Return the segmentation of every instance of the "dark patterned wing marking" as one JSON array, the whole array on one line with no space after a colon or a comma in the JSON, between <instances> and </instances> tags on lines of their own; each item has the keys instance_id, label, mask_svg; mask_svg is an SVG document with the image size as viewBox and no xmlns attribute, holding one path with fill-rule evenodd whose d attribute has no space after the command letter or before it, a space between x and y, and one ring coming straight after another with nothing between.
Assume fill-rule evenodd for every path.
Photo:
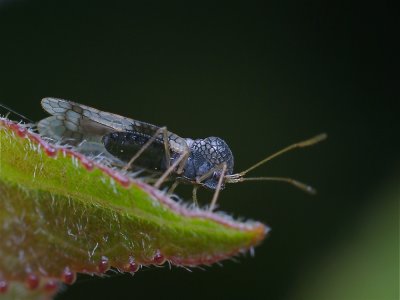
<instances>
[{"instance_id":1,"label":"dark patterned wing marking","mask_svg":"<svg viewBox=\"0 0 400 300\"><path fill-rule=\"evenodd\" d=\"M83 141L91 141L101 143L101 139L103 135L116 130L94 121L84 115L84 109L70 102L58 99L50 98L46 98L42 100L42 107L53 116L41 120L38 124L38 129L41 134L59 141L64 141L70 144L76 145Z\"/></svg>"}]
</instances>

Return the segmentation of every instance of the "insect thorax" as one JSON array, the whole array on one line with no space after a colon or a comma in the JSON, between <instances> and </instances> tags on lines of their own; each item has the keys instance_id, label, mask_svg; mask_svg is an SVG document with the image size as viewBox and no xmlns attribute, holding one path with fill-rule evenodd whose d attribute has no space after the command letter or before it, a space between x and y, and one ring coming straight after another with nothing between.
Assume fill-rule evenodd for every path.
<instances>
[{"instance_id":1,"label":"insect thorax","mask_svg":"<svg viewBox=\"0 0 400 300\"><path fill-rule=\"evenodd\" d=\"M232 152L226 142L217 137L209 137L204 139L190 140L188 138L188 143L190 150L190 155L185 166L183 176L189 179L194 180L200 177L225 162L227 167L225 176L233 173L234 160ZM223 169L216 169L214 173L203 181L204 186L211 189L216 189L220 177Z\"/></svg>"}]
</instances>

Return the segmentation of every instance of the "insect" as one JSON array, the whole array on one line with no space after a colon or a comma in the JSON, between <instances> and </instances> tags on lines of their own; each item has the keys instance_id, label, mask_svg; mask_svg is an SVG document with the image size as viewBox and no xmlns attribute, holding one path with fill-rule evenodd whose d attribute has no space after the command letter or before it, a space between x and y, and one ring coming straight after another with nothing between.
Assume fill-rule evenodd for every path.
<instances>
[{"instance_id":1,"label":"insect","mask_svg":"<svg viewBox=\"0 0 400 300\"><path fill-rule=\"evenodd\" d=\"M183 138L170 131L165 127L160 127L144 122L125 117L66 100L54 98L44 98L41 102L42 106L51 116L40 121L37 126L40 133L45 136L74 145L84 142L94 145L99 145L103 146L107 154L117 158L125 163L124 170L129 170L133 165L163 172L154 185L158 188L167 179L172 177L175 181L170 190L174 190L179 182L193 183L193 201L197 201L197 188L201 186L215 191L210 206L210 210L214 209L220 191L224 188L226 183L234 183L253 180L265 180L286 182L310 193L316 192L312 187L291 178L273 177L244 177L247 173L279 155L294 149L310 146L326 139L326 134L321 134L307 140L293 144L260 161L246 170L239 173L233 173L234 159L232 152L225 141L217 137L209 137L202 139Z\"/></svg>"}]
</instances>

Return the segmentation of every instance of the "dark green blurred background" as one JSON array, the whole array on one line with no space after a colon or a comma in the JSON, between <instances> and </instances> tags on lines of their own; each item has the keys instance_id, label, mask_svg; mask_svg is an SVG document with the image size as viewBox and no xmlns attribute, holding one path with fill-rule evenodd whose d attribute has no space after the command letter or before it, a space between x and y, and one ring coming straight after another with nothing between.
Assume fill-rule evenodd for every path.
<instances>
[{"instance_id":1,"label":"dark green blurred background","mask_svg":"<svg viewBox=\"0 0 400 300\"><path fill-rule=\"evenodd\" d=\"M392 9L383 1L370 6L341 1L330 4L318 1L271 1L260 4L249 2L241 6L219 2L206 5L200 2L159 4L153 1L119 3L110 1L22 1L0 1L0 101L34 120L46 117L38 102L45 96L60 97L159 125L167 125L169 129L184 137L220 136L228 142L235 156L236 171L240 171L261 158L289 144L325 131L330 138L320 145L288 154L255 171L253 175L288 176L308 182L318 188L319 196L311 197L289 186L278 183L249 183L230 186L220 196L220 208L235 215L262 221L272 226L271 236L257 249L255 257L242 257L236 262L224 262L223 267L215 266L190 273L181 269L147 269L134 275L115 275L105 279L81 277L77 284L66 289L57 299L83 299L95 296L99 299L130 297L159 298L163 296L230 299L248 297L252 299L398 299L398 207L400 195L399 113L395 97L389 87L392 80L387 71L393 51L388 42L391 21L386 12ZM199 196L206 200L212 195L203 191Z\"/></svg>"}]
</instances>

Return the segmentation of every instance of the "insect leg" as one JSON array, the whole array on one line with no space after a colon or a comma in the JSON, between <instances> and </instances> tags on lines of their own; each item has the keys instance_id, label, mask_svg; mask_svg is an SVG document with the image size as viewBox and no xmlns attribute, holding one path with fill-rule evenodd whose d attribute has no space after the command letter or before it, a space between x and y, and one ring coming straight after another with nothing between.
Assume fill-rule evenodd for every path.
<instances>
[{"instance_id":1,"label":"insect leg","mask_svg":"<svg viewBox=\"0 0 400 300\"><path fill-rule=\"evenodd\" d=\"M159 136L162 132L164 141L166 157L170 157L168 142L168 140L166 145L165 140L165 139L167 131L166 127L162 127L158 129L155 133L142 147L130 160L126 166L121 170L126 171L132 166L132 165L135 160L155 141L158 136ZM168 167L169 165L169 158L167 161Z\"/></svg>"},{"instance_id":2,"label":"insect leg","mask_svg":"<svg viewBox=\"0 0 400 300\"><path fill-rule=\"evenodd\" d=\"M211 211L213 211L215 207L216 202L218 198L219 193L221 189L222 184L225 177L226 169L227 171L227 166L226 162L224 162L213 168L206 173L204 174L200 177L196 178L196 182L199 184L206 179L212 175L215 171L222 170L221 174L219 178L218 183L213 196L209 209Z\"/></svg>"},{"instance_id":3,"label":"insect leg","mask_svg":"<svg viewBox=\"0 0 400 300\"><path fill-rule=\"evenodd\" d=\"M184 157L181 162L176 172L177 174L181 174L182 173L184 168L186 164L187 159L189 158L190 152L188 148L186 148L183 152L183 154L182 154Z\"/></svg>"},{"instance_id":4,"label":"insect leg","mask_svg":"<svg viewBox=\"0 0 400 300\"><path fill-rule=\"evenodd\" d=\"M221 189L222 183L224 179L227 168L227 164L224 162L222 165L222 171L218 182L217 187L214 193L209 209L209 211L213 211L219 195L219 193Z\"/></svg>"},{"instance_id":5,"label":"insect leg","mask_svg":"<svg viewBox=\"0 0 400 300\"><path fill-rule=\"evenodd\" d=\"M215 171L222 169L222 165L225 163L222 163L214 167L207 172L201 176L196 178L196 183L200 184L202 182L206 179L210 177Z\"/></svg>"},{"instance_id":6,"label":"insect leg","mask_svg":"<svg viewBox=\"0 0 400 300\"><path fill-rule=\"evenodd\" d=\"M179 165L180 165L184 166L189 156L189 154L187 150L185 150L179 157L163 174L157 181L154 185L155 188L159 188L161 185L172 171Z\"/></svg>"},{"instance_id":7,"label":"insect leg","mask_svg":"<svg viewBox=\"0 0 400 300\"><path fill-rule=\"evenodd\" d=\"M197 195L197 191L199 186L198 185L194 185L193 187L192 194L193 201L196 207L198 207Z\"/></svg>"},{"instance_id":8,"label":"insect leg","mask_svg":"<svg viewBox=\"0 0 400 300\"><path fill-rule=\"evenodd\" d=\"M167 194L169 195L173 194L173 193L179 184L179 181L177 180L175 180L173 184L169 189Z\"/></svg>"},{"instance_id":9,"label":"insect leg","mask_svg":"<svg viewBox=\"0 0 400 300\"><path fill-rule=\"evenodd\" d=\"M163 127L159 129L162 129L163 137L164 147L165 149L166 165L167 170L170 166L170 153L168 137L168 132L166 127Z\"/></svg>"}]
</instances>

